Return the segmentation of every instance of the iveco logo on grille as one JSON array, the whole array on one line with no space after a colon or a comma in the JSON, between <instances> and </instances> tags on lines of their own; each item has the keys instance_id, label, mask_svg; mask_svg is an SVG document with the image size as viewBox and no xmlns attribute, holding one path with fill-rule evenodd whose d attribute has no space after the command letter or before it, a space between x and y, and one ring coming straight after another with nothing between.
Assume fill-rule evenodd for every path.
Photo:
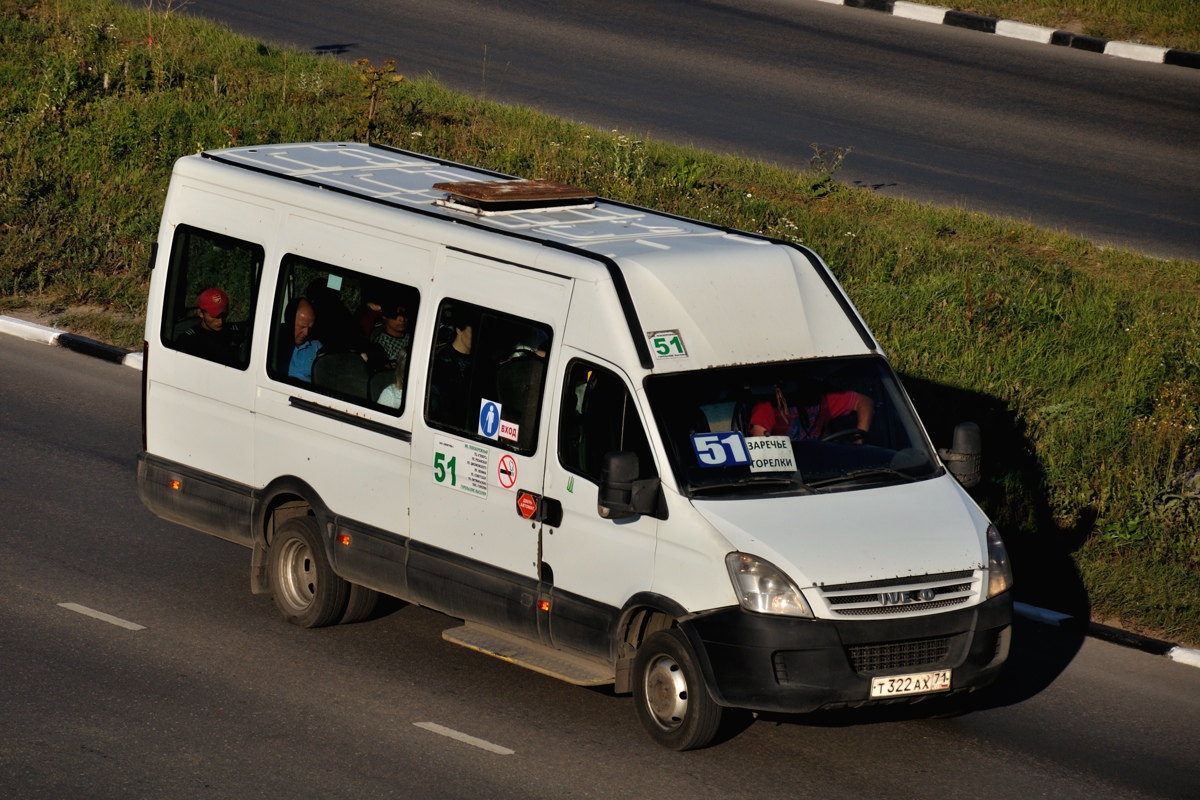
<instances>
[{"instance_id":1,"label":"iveco logo on grille","mask_svg":"<svg viewBox=\"0 0 1200 800\"><path fill-rule=\"evenodd\" d=\"M899 605L920 602L928 602L934 600L936 596L935 590L926 587L925 589L902 592L891 592L879 593L878 598L880 605L886 606Z\"/></svg>"}]
</instances>

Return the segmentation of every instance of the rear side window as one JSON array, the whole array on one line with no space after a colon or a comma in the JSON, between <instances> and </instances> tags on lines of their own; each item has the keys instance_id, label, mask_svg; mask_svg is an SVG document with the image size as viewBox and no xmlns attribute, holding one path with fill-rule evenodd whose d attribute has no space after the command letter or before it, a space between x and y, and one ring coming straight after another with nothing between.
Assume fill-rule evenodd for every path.
<instances>
[{"instance_id":1,"label":"rear side window","mask_svg":"<svg viewBox=\"0 0 1200 800\"><path fill-rule=\"evenodd\" d=\"M180 224L173 237L166 294L162 317L161 340L164 346L199 358L242 370L248 367L254 314L264 251L260 245Z\"/></svg>"},{"instance_id":2,"label":"rear side window","mask_svg":"<svg viewBox=\"0 0 1200 800\"><path fill-rule=\"evenodd\" d=\"M287 256L283 261L273 311L268 371L270 377L360 405L372 406L397 415L404 409L413 330L418 315L419 293L414 287L299 257Z\"/></svg>"},{"instance_id":3,"label":"rear side window","mask_svg":"<svg viewBox=\"0 0 1200 800\"><path fill-rule=\"evenodd\" d=\"M524 454L535 453L546 369L546 357L551 345L551 329L542 323L462 301L447 299L440 305L429 375L426 420L434 427L479 440L489 440L498 446Z\"/></svg>"}]
</instances>

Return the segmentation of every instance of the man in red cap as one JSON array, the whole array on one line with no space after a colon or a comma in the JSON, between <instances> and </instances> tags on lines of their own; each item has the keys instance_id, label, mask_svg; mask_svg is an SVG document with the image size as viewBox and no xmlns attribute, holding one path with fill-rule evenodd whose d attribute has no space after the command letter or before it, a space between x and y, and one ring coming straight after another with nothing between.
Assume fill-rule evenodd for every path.
<instances>
[{"instance_id":1,"label":"man in red cap","mask_svg":"<svg viewBox=\"0 0 1200 800\"><path fill-rule=\"evenodd\" d=\"M202 291L198 298L198 315L200 324L183 332L177 343L178 349L189 354L228 365L234 365L241 361L238 350L236 325L226 322L230 299L222 289L214 287Z\"/></svg>"}]
</instances>

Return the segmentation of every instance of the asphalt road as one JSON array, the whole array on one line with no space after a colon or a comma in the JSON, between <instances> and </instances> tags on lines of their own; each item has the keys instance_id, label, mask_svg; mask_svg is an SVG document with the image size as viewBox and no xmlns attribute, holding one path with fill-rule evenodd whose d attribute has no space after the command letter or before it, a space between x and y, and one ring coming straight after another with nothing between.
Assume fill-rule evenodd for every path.
<instances>
[{"instance_id":1,"label":"asphalt road","mask_svg":"<svg viewBox=\"0 0 1200 800\"><path fill-rule=\"evenodd\" d=\"M838 177L888 194L1007 216L1159 256L1200 260L1200 70L1141 63L804 0L603 0L545 3L534 0L288 0L189 0L186 11L226 22L237 31L349 58L396 59L399 72L434 75L453 88L543 110L600 127L798 166L808 163L812 145L855 148Z\"/></svg>"},{"instance_id":2,"label":"asphalt road","mask_svg":"<svg viewBox=\"0 0 1200 800\"><path fill-rule=\"evenodd\" d=\"M112 797L633 797L944 797L1195 798L1200 773L1200 669L1021 620L1009 669L998 686L959 705L760 719L714 747L685 755L654 746L637 726L629 699L571 686L445 643L439 632L454 623L437 613L396 603L365 623L306 632L284 623L268 597L249 594L247 550L159 520L142 507L135 493L135 456L139 446L140 373L61 349L0 336L0 783L0 796L17 798ZM142 627L136 631L62 606L75 604Z\"/></svg>"}]
</instances>

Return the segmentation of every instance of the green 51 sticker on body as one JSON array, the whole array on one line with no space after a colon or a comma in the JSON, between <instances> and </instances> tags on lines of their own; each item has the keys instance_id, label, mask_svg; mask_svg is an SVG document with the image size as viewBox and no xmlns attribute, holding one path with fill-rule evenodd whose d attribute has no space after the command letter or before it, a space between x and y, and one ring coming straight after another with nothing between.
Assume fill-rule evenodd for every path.
<instances>
[{"instance_id":1,"label":"green 51 sticker on body","mask_svg":"<svg viewBox=\"0 0 1200 800\"><path fill-rule=\"evenodd\" d=\"M434 442L433 463L433 479L436 484L475 496L487 498L490 450L474 444L436 437Z\"/></svg>"},{"instance_id":2,"label":"green 51 sticker on body","mask_svg":"<svg viewBox=\"0 0 1200 800\"><path fill-rule=\"evenodd\" d=\"M648 338L655 357L659 359L686 357L687 353L681 336L678 330L647 332Z\"/></svg>"}]
</instances>

